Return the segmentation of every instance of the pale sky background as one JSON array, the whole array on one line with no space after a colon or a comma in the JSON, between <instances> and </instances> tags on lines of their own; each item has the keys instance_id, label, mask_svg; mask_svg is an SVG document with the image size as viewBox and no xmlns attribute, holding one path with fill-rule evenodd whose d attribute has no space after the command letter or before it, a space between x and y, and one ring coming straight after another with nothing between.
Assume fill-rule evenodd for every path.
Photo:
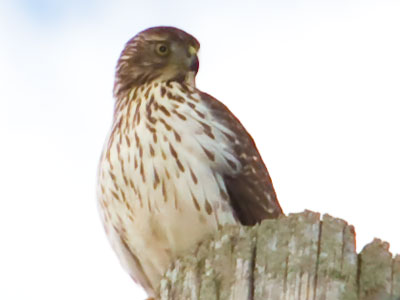
<instances>
[{"instance_id":1,"label":"pale sky background","mask_svg":"<svg viewBox=\"0 0 400 300\"><path fill-rule=\"evenodd\" d=\"M144 299L145 295L122 270L107 241L98 217L95 196L96 168L103 142L111 123L113 105L112 90L115 63L125 42L139 31L154 25L173 25L185 30L197 37L201 43L200 68L197 83L198 87L223 101L239 118L254 138L272 176L281 205L286 213L313 210L345 219L356 227L358 251L376 236L389 241L393 252L400 253L399 217L400 181L400 2L396 0L352 0L312 1L302 0L232 1L101 1L0 0L0 176L1 188L0 211L0 299Z\"/></svg>"}]
</instances>

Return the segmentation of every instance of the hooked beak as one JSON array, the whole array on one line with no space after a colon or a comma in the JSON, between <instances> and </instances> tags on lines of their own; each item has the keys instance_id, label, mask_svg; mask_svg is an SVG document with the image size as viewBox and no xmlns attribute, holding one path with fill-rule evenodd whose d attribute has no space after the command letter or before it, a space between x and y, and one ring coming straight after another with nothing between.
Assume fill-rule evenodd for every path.
<instances>
[{"instance_id":1,"label":"hooked beak","mask_svg":"<svg viewBox=\"0 0 400 300\"><path fill-rule=\"evenodd\" d=\"M189 46L188 50L191 60L190 66L189 68L191 72L197 73L199 68L199 61L197 55L198 49L192 46Z\"/></svg>"}]
</instances>

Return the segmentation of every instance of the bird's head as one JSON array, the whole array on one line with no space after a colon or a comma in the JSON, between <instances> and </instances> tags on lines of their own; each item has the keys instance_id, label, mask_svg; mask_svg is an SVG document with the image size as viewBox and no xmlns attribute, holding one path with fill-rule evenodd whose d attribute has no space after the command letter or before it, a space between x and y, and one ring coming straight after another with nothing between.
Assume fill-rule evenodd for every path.
<instances>
[{"instance_id":1,"label":"bird's head","mask_svg":"<svg viewBox=\"0 0 400 300\"><path fill-rule=\"evenodd\" d=\"M179 29L172 27L155 27L144 30L129 40L122 52L117 64L114 90L114 94L117 96L133 87L139 86L143 84L155 81L176 81L194 85L194 79L199 67L199 63L197 55L200 45L198 41L191 35Z\"/></svg>"}]
</instances>

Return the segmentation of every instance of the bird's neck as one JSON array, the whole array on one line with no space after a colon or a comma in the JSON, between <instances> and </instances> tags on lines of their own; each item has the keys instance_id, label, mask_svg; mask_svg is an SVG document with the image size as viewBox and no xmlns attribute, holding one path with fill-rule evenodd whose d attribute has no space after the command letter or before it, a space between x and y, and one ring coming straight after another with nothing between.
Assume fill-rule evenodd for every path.
<instances>
[{"instance_id":1,"label":"bird's neck","mask_svg":"<svg viewBox=\"0 0 400 300\"><path fill-rule=\"evenodd\" d=\"M195 82L195 78L196 74L195 72L188 72L185 77L184 84L185 84L194 88L196 88Z\"/></svg>"},{"instance_id":2,"label":"bird's neck","mask_svg":"<svg viewBox=\"0 0 400 300\"><path fill-rule=\"evenodd\" d=\"M180 84L194 88L196 88L195 83L196 72L191 71L184 74L180 74L183 76L173 77L172 79L168 80L161 76L157 77L154 79L146 82L138 80L134 78L130 78L130 80L127 79L121 80L118 76L114 84L113 92L115 99L120 99L125 98L125 96L130 94L134 90L145 88L150 85L159 84L157 85L169 84L174 82Z\"/></svg>"},{"instance_id":3,"label":"bird's neck","mask_svg":"<svg viewBox=\"0 0 400 300\"><path fill-rule=\"evenodd\" d=\"M175 88L192 92L196 90L195 83L195 74L190 74L193 72L189 72L183 82L173 81L154 81L140 85L136 86L132 86L131 88L124 91L116 94L114 92L115 103L115 107L114 111L115 113L119 112L127 105L131 102L146 101L150 100L152 94L158 91L158 93L167 93L164 91L171 91Z\"/></svg>"}]
</instances>

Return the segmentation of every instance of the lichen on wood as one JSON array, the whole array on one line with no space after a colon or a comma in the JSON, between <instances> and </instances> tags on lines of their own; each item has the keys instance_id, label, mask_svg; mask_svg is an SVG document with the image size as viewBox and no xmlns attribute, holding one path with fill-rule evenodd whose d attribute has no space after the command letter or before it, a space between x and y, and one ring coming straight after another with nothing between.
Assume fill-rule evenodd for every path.
<instances>
[{"instance_id":1,"label":"lichen on wood","mask_svg":"<svg viewBox=\"0 0 400 300\"><path fill-rule=\"evenodd\" d=\"M365 247L360 254L356 253L354 228L343 220L324 215L321 221L320 214L309 211L264 221L255 227L229 226L221 230L175 262L165 275L160 284L160 300L262 300L266 299L281 300L400 300L400 255L393 258L388 249L388 244L377 239Z\"/></svg>"}]
</instances>

